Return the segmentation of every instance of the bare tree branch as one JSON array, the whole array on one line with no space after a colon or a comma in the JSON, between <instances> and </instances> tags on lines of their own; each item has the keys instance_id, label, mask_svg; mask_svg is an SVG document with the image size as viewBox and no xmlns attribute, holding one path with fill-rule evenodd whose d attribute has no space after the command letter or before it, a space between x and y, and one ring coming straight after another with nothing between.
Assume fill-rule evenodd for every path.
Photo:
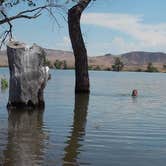
<instances>
[{"instance_id":1,"label":"bare tree branch","mask_svg":"<svg viewBox=\"0 0 166 166\"><path fill-rule=\"evenodd\" d=\"M19 19L34 19L40 16L41 15L43 10L44 10L49 13L51 17L55 20L58 26L60 27L60 24L59 24L57 19L53 11L52 10L53 8L60 9L65 9L63 5L61 5L54 3L50 3L47 5L45 5L31 9L22 11L13 16L7 16L7 14L5 14L4 10L0 10L0 14L1 13L3 17L4 18L0 19L0 25L7 24L9 25L9 29L7 29L3 32L2 33L0 36L1 41L0 42L0 49L2 48L3 44L7 43L6 42L7 37L9 36L9 41L12 37L12 27L13 27L11 22L14 20ZM0 7L4 1L3 2L0 0Z\"/></svg>"},{"instance_id":2,"label":"bare tree branch","mask_svg":"<svg viewBox=\"0 0 166 166\"><path fill-rule=\"evenodd\" d=\"M46 5L39 7L29 10L26 10L19 13L14 16L8 17L3 18L5 19L0 20L0 25L6 23L10 22L16 19L24 18L29 19L34 19L40 16L42 11L43 10L47 9L45 10L49 11L49 8L55 8L55 7L59 8L63 8L63 7L62 5L50 4L51 5ZM35 12L37 12L32 15L28 15L26 14L32 13Z\"/></svg>"},{"instance_id":3,"label":"bare tree branch","mask_svg":"<svg viewBox=\"0 0 166 166\"><path fill-rule=\"evenodd\" d=\"M7 22L9 26L9 29L3 32L1 37L0 38L1 38L0 49L2 48L3 44L4 44L7 37L9 34L9 41L12 37L12 25L8 19L6 14L2 11L1 10L1 14L5 17L6 20L7 18Z\"/></svg>"}]
</instances>

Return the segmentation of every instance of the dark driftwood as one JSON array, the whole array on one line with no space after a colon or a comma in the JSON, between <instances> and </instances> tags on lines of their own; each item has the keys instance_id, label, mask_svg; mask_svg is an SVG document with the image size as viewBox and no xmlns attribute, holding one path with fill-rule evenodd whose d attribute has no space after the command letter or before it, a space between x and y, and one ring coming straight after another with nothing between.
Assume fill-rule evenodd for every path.
<instances>
[{"instance_id":1,"label":"dark driftwood","mask_svg":"<svg viewBox=\"0 0 166 166\"><path fill-rule=\"evenodd\" d=\"M31 47L27 47L24 43L14 42L12 41L7 44L7 52L9 65L10 73L10 79L9 96L8 107L14 107L18 108L23 107L44 107L44 102L43 91L46 85L48 78L48 68L44 66L45 64L45 54L44 49L43 49L35 44Z\"/></svg>"}]
</instances>

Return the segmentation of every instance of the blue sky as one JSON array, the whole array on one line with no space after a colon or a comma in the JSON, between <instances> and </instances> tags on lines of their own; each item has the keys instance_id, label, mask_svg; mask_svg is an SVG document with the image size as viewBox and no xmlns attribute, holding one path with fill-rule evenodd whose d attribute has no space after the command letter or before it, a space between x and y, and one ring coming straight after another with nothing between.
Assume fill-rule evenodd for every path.
<instances>
[{"instance_id":1,"label":"blue sky","mask_svg":"<svg viewBox=\"0 0 166 166\"><path fill-rule=\"evenodd\" d=\"M96 56L106 54L106 53L119 54L132 51L153 51L166 52L166 9L165 11L166 1L164 0L97 0L90 4L84 13L81 20L82 26L82 31L85 41L89 56ZM20 40L28 43L29 44L36 43L44 47L56 49L68 50L72 50L71 48L69 36L68 34L67 23L58 13L57 18L59 21L60 27L46 14L35 20L20 20L14 22L14 36L16 40ZM10 11L13 12L18 12L16 11Z\"/></svg>"}]
</instances>

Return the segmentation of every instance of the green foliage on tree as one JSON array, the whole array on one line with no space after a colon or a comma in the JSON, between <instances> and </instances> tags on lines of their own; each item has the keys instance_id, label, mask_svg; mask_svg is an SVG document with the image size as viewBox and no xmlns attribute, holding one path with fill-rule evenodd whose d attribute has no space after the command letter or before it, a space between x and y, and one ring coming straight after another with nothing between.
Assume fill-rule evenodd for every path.
<instances>
[{"instance_id":1,"label":"green foliage on tree","mask_svg":"<svg viewBox=\"0 0 166 166\"><path fill-rule=\"evenodd\" d=\"M8 82L6 78L1 78L1 89L5 89L8 88Z\"/></svg>"},{"instance_id":2,"label":"green foliage on tree","mask_svg":"<svg viewBox=\"0 0 166 166\"><path fill-rule=\"evenodd\" d=\"M44 65L50 67L51 69L51 62L47 59L45 59Z\"/></svg>"},{"instance_id":3,"label":"green foliage on tree","mask_svg":"<svg viewBox=\"0 0 166 166\"><path fill-rule=\"evenodd\" d=\"M101 69L99 65L98 65L93 69L98 71L102 70Z\"/></svg>"},{"instance_id":4,"label":"green foliage on tree","mask_svg":"<svg viewBox=\"0 0 166 166\"><path fill-rule=\"evenodd\" d=\"M61 60L56 60L54 63L54 67L57 69L68 69L67 62L66 60L60 61Z\"/></svg>"},{"instance_id":5,"label":"green foliage on tree","mask_svg":"<svg viewBox=\"0 0 166 166\"><path fill-rule=\"evenodd\" d=\"M163 64L163 69L166 69L166 64Z\"/></svg>"},{"instance_id":6,"label":"green foliage on tree","mask_svg":"<svg viewBox=\"0 0 166 166\"><path fill-rule=\"evenodd\" d=\"M111 69L112 68L108 67L104 70L109 71L111 71Z\"/></svg>"},{"instance_id":7,"label":"green foliage on tree","mask_svg":"<svg viewBox=\"0 0 166 166\"><path fill-rule=\"evenodd\" d=\"M151 62L149 63L148 63L146 72L158 72L158 69L156 67L155 68Z\"/></svg>"},{"instance_id":8,"label":"green foliage on tree","mask_svg":"<svg viewBox=\"0 0 166 166\"><path fill-rule=\"evenodd\" d=\"M119 57L118 56L115 60L114 64L112 66L112 70L114 71L118 71L119 72L120 70L121 72L124 66L123 62L121 61Z\"/></svg>"},{"instance_id":9,"label":"green foliage on tree","mask_svg":"<svg viewBox=\"0 0 166 166\"><path fill-rule=\"evenodd\" d=\"M140 68L139 68L135 71L138 72L142 72L144 71Z\"/></svg>"},{"instance_id":10,"label":"green foliage on tree","mask_svg":"<svg viewBox=\"0 0 166 166\"><path fill-rule=\"evenodd\" d=\"M93 66L89 65L88 66L88 70L93 70Z\"/></svg>"},{"instance_id":11,"label":"green foliage on tree","mask_svg":"<svg viewBox=\"0 0 166 166\"><path fill-rule=\"evenodd\" d=\"M55 68L57 69L61 69L62 62L58 60L57 59L54 63Z\"/></svg>"},{"instance_id":12,"label":"green foliage on tree","mask_svg":"<svg viewBox=\"0 0 166 166\"><path fill-rule=\"evenodd\" d=\"M67 63L65 59L63 62L63 69L67 69Z\"/></svg>"}]
</instances>

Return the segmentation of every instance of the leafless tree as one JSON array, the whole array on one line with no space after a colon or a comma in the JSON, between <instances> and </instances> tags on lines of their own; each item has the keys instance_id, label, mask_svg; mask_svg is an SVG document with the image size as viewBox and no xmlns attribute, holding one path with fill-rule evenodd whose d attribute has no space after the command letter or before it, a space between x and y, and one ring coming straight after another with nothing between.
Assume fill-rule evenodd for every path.
<instances>
[{"instance_id":1,"label":"leafless tree","mask_svg":"<svg viewBox=\"0 0 166 166\"><path fill-rule=\"evenodd\" d=\"M60 3L60 1L56 0L46 0L41 3L38 3L37 0L0 0L0 26L4 25L8 25L8 26L0 35L0 49L2 46L6 41L9 36L9 41L12 37L13 20L24 19L35 19L41 15L42 15L43 12L47 12L53 17L55 21L57 21L54 9L61 9L65 11L65 4L68 3L67 0L64 0L64 1ZM13 15L9 15L7 11L5 11L9 8L15 8L16 6L22 4L20 3L24 3L24 6L27 8L24 10L20 9L20 11L19 11Z\"/></svg>"}]
</instances>

